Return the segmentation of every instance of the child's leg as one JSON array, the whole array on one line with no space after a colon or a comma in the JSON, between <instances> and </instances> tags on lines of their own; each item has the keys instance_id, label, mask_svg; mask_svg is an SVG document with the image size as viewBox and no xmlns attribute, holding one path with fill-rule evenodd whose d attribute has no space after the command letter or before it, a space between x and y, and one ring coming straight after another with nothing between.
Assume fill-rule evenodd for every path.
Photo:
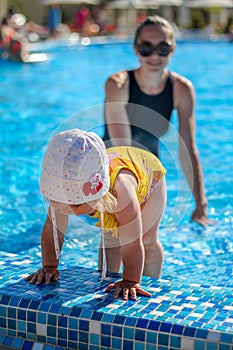
<instances>
[{"instance_id":1,"label":"child's leg","mask_svg":"<svg viewBox=\"0 0 233 350\"><path fill-rule=\"evenodd\" d=\"M105 233L104 240L105 249L107 265L107 271L110 272L115 272L119 273L120 272L121 262L121 248L119 240L113 237L111 232L107 232L109 233ZM100 244L98 259L99 263L98 264L100 270L102 270L103 254L102 241Z\"/></svg>"},{"instance_id":2,"label":"child's leg","mask_svg":"<svg viewBox=\"0 0 233 350\"><path fill-rule=\"evenodd\" d=\"M161 273L164 255L162 246L158 238L158 232L160 221L164 211L166 203L166 187L165 178L157 184L153 192L148 199L142 210L143 234L143 241L145 252L145 260L143 274L152 277L158 278Z\"/></svg>"}]
</instances>

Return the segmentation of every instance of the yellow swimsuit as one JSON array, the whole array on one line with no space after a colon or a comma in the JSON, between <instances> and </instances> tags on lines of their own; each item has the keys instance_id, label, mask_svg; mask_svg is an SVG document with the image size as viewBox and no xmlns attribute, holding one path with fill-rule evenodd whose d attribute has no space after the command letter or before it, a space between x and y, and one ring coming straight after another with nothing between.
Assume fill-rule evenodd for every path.
<instances>
[{"instance_id":1,"label":"yellow swimsuit","mask_svg":"<svg viewBox=\"0 0 233 350\"><path fill-rule=\"evenodd\" d=\"M147 151L133 147L121 146L117 147L112 147L107 149L109 160L110 188L110 193L115 181L118 174L122 169L126 169L133 173L136 178L138 183L137 192L137 196L140 204L144 203L153 191L154 188L158 182L162 180L162 179L166 173L166 171L157 157L151 153ZM105 232L111 231L113 236L117 238L118 236L118 224L115 218L115 215L111 213L104 213L104 228ZM96 218L100 218L100 213L97 212L94 216ZM97 226L100 227L101 225L100 221L98 221Z\"/></svg>"}]
</instances>

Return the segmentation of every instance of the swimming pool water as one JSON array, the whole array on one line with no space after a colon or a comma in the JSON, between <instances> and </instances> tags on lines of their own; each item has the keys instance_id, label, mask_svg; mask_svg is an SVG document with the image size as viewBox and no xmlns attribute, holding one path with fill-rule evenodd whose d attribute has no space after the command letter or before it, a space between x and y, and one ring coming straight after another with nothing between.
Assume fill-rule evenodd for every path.
<instances>
[{"instance_id":1,"label":"swimming pool water","mask_svg":"<svg viewBox=\"0 0 233 350\"><path fill-rule=\"evenodd\" d=\"M40 255L40 233L46 215L43 202L39 194L38 182L41 157L48 140L55 131L68 125L87 129L103 123L102 105L104 100L104 81L111 73L123 69L136 67L138 63L130 42L122 43L94 44L89 46L62 44L43 44L38 50L49 52L49 61L36 64L19 64L0 61L1 86L0 91L0 121L1 125L0 142L0 207L1 251L34 255ZM233 224L233 177L232 173L233 153L232 128L233 96L232 82L233 70L231 59L233 45L225 42L179 42L169 68L191 79L196 89L196 137L200 153L209 205L209 216L217 221L217 225L203 229L189 220L194 204L184 178L180 172L168 151L172 149L176 158L176 112L173 116L173 127L163 140L161 159L167 169L168 202L160 231L160 237L165 253L165 261L163 269L163 277L176 278L213 284L231 285L233 252L232 228ZM71 218L61 264L78 264L96 268L99 232L86 218Z\"/></svg>"}]
</instances>

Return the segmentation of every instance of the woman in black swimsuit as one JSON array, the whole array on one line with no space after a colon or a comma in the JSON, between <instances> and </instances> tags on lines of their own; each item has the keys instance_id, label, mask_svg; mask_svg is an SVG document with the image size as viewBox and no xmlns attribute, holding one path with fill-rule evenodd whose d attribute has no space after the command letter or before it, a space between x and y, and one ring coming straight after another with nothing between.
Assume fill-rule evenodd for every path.
<instances>
[{"instance_id":1,"label":"woman in black swimsuit","mask_svg":"<svg viewBox=\"0 0 233 350\"><path fill-rule=\"evenodd\" d=\"M166 69L175 49L175 43L172 26L167 20L158 16L147 18L137 29L134 42L134 50L140 61L140 67L132 71L125 71L114 74L106 80L106 101L105 110L106 126L104 138L106 145L132 145L148 149L157 156L159 152L159 138L166 133L169 127L171 114L173 109L177 110L179 125L179 156L182 167L195 199L196 206L191 219L205 226L209 221L207 215L207 200L205 195L201 165L195 139L194 97L195 93L192 83L184 77L174 72L170 72Z\"/></svg>"}]
</instances>

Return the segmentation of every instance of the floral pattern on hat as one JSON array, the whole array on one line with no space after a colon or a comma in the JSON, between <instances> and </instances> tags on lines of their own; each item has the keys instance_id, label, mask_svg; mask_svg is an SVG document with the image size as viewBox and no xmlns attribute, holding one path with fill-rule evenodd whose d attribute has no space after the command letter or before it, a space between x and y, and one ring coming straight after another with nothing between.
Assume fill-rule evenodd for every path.
<instances>
[{"instance_id":1,"label":"floral pattern on hat","mask_svg":"<svg viewBox=\"0 0 233 350\"><path fill-rule=\"evenodd\" d=\"M102 178L100 174L99 173L95 173L95 174L91 176L90 180L83 185L83 192L87 197L90 194L94 195L95 194L99 192L103 186L103 182L101 180Z\"/></svg>"}]
</instances>

